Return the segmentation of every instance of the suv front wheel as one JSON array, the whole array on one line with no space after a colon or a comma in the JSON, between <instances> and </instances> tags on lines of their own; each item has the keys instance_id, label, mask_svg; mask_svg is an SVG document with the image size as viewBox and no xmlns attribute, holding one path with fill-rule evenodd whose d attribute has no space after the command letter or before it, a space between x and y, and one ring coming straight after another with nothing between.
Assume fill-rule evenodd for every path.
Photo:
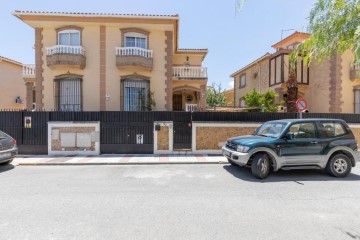
<instances>
[{"instance_id":1,"label":"suv front wheel","mask_svg":"<svg viewBox=\"0 0 360 240\"><path fill-rule=\"evenodd\" d=\"M269 174L270 170L270 158L268 154L264 153L257 153L254 157L251 166L251 171L253 175L257 178L262 179L266 178Z\"/></svg>"},{"instance_id":2,"label":"suv front wheel","mask_svg":"<svg viewBox=\"0 0 360 240\"><path fill-rule=\"evenodd\" d=\"M330 158L330 159L327 164L326 169L326 170L330 175L341 178L345 177L350 173L352 165L351 166L351 161L348 156L347 156L343 154L337 154Z\"/></svg>"}]
</instances>

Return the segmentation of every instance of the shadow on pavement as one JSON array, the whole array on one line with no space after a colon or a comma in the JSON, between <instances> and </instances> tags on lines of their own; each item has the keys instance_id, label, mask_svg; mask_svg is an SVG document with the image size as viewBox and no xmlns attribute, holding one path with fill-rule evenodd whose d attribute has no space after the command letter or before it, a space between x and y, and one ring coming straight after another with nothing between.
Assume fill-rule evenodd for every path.
<instances>
[{"instance_id":1,"label":"shadow on pavement","mask_svg":"<svg viewBox=\"0 0 360 240\"><path fill-rule=\"evenodd\" d=\"M271 172L269 176L265 179L261 180L256 178L251 174L251 168L233 166L231 165L224 165L223 168L235 177L242 180L252 182L259 182L263 183L274 182L283 182L290 181L299 183L307 181L360 181L360 176L356 174L350 173L347 177L343 178L339 178L333 177L327 174L325 170L291 170L287 171L283 170L280 170L276 172Z\"/></svg>"},{"instance_id":2,"label":"shadow on pavement","mask_svg":"<svg viewBox=\"0 0 360 240\"><path fill-rule=\"evenodd\" d=\"M14 165L10 164L6 164L8 165L0 165L0 173L5 172L11 170L15 168Z\"/></svg>"}]
</instances>

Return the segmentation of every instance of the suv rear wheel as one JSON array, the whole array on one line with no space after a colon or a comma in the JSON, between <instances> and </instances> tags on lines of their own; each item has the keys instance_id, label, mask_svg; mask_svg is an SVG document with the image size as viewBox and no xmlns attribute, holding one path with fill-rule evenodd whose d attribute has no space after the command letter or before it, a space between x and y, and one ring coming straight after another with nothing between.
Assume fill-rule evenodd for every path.
<instances>
[{"instance_id":1,"label":"suv rear wheel","mask_svg":"<svg viewBox=\"0 0 360 240\"><path fill-rule=\"evenodd\" d=\"M326 169L326 170L330 175L341 178L345 177L350 173L352 165L351 166L351 161L348 156L347 156L343 154L337 154L330 158L330 159L327 164Z\"/></svg>"},{"instance_id":2,"label":"suv rear wheel","mask_svg":"<svg viewBox=\"0 0 360 240\"><path fill-rule=\"evenodd\" d=\"M257 153L254 157L251 166L251 171L253 175L257 178L262 179L266 178L269 174L270 170L270 156L264 153Z\"/></svg>"}]
</instances>

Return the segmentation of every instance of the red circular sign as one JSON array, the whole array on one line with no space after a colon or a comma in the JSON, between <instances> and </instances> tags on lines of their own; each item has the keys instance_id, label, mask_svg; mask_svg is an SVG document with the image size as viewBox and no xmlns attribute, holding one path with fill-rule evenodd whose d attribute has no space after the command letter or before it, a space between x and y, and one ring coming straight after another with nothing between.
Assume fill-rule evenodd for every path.
<instances>
[{"instance_id":1,"label":"red circular sign","mask_svg":"<svg viewBox=\"0 0 360 240\"><path fill-rule=\"evenodd\" d=\"M296 107L298 111L303 111L307 109L307 103L305 99L298 99L296 102Z\"/></svg>"}]
</instances>

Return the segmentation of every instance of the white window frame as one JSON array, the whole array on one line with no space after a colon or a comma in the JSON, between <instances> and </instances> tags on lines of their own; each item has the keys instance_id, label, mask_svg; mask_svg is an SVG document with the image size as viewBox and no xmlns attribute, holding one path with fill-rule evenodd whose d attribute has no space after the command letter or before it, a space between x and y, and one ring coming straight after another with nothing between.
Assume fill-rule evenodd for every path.
<instances>
[{"instance_id":1,"label":"white window frame","mask_svg":"<svg viewBox=\"0 0 360 240\"><path fill-rule=\"evenodd\" d=\"M143 49L148 49L147 43L148 39L147 38L148 36L144 34L140 33L132 32L128 32L130 33L125 33L124 36L124 40L123 38L124 43L124 47L130 47L125 44L127 44L126 39L128 37L134 37L135 39L135 43L137 40L138 39L145 39L145 48ZM136 43L135 45L136 48Z\"/></svg>"},{"instance_id":2,"label":"white window frame","mask_svg":"<svg viewBox=\"0 0 360 240\"><path fill-rule=\"evenodd\" d=\"M60 44L60 35L63 34L68 34L69 38L69 45L66 46L81 46L81 32L79 30L69 29L70 30L66 30L60 31L58 33L58 40L57 44L59 45L63 45L65 44ZM78 45L71 45L70 39L71 41L70 34L72 33L77 33L79 34L79 38Z\"/></svg>"}]
</instances>

